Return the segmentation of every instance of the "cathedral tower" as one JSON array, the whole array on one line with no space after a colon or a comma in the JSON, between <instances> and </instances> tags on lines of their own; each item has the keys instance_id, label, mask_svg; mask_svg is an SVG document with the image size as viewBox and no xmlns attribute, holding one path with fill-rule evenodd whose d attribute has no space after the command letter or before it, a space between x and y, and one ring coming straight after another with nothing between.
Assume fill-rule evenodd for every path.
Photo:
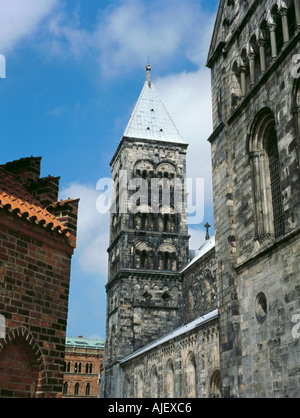
<instances>
[{"instance_id":1,"label":"cathedral tower","mask_svg":"<svg viewBox=\"0 0 300 418\"><path fill-rule=\"evenodd\" d=\"M106 343L104 374L104 397L119 397L121 393L119 361L168 332L181 323L179 310L182 293L182 280L179 272L188 262L189 256L187 214L185 208L184 182L186 174L186 155L188 146L183 140L163 104L151 79L151 67L147 65L145 84L121 141L111 162L112 177L115 187L115 195L112 203L111 214L109 256L109 275L107 287L107 310Z\"/></svg>"}]
</instances>

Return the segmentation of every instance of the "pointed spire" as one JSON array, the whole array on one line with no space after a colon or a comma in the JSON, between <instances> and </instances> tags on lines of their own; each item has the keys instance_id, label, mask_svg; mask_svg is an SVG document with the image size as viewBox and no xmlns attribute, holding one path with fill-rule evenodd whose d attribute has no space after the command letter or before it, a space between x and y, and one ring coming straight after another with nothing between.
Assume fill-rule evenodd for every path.
<instances>
[{"instance_id":1,"label":"pointed spire","mask_svg":"<svg viewBox=\"0 0 300 418\"><path fill-rule=\"evenodd\" d=\"M138 139L147 139L157 141L164 141L178 143L184 143L184 142L177 128L161 100L155 87L151 79L151 66L149 63L146 67L146 80L138 101L132 114L123 136Z\"/></svg>"}]
</instances>

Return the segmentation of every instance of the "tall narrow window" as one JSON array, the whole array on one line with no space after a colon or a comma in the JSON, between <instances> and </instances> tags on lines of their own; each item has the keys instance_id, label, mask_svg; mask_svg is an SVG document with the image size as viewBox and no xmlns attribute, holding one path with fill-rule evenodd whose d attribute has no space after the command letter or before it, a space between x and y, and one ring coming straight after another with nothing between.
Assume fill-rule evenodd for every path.
<instances>
[{"instance_id":1,"label":"tall narrow window","mask_svg":"<svg viewBox=\"0 0 300 418\"><path fill-rule=\"evenodd\" d=\"M76 383L75 386L74 394L77 396L79 395L79 383Z\"/></svg>"},{"instance_id":2,"label":"tall narrow window","mask_svg":"<svg viewBox=\"0 0 300 418\"><path fill-rule=\"evenodd\" d=\"M89 382L86 386L86 396L90 396L90 385Z\"/></svg>"},{"instance_id":3,"label":"tall narrow window","mask_svg":"<svg viewBox=\"0 0 300 418\"><path fill-rule=\"evenodd\" d=\"M166 375L165 380L166 378L166 398L174 398L175 392L174 370L174 366L172 360L170 359L167 364L166 371Z\"/></svg>"},{"instance_id":4,"label":"tall narrow window","mask_svg":"<svg viewBox=\"0 0 300 418\"><path fill-rule=\"evenodd\" d=\"M196 362L195 357L193 353L190 353L188 359L187 358L186 373L186 394L187 398L196 398Z\"/></svg>"},{"instance_id":5,"label":"tall narrow window","mask_svg":"<svg viewBox=\"0 0 300 418\"><path fill-rule=\"evenodd\" d=\"M257 116L252 126L252 131L250 135L249 149L253 183L254 202L255 238L261 242L266 239L271 238L278 238L284 235L284 218L280 176L280 165L275 122L274 115L270 109L264 108Z\"/></svg>"},{"instance_id":6,"label":"tall narrow window","mask_svg":"<svg viewBox=\"0 0 300 418\"><path fill-rule=\"evenodd\" d=\"M69 383L65 382L63 388L63 394L66 395L68 394L68 384Z\"/></svg>"},{"instance_id":7,"label":"tall narrow window","mask_svg":"<svg viewBox=\"0 0 300 418\"><path fill-rule=\"evenodd\" d=\"M269 161L269 167L271 187L274 223L274 228L275 238L277 238L284 235L284 226L283 209L281 188L280 179L280 166L276 133L274 125L271 130L267 146L267 150Z\"/></svg>"}]
</instances>

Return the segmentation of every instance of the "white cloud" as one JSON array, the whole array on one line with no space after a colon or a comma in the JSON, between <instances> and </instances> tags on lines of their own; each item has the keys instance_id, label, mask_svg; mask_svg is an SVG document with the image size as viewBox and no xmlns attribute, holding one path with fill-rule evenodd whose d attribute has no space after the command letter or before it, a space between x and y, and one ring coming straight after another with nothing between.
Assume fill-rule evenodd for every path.
<instances>
[{"instance_id":1,"label":"white cloud","mask_svg":"<svg viewBox=\"0 0 300 418\"><path fill-rule=\"evenodd\" d=\"M202 11L201 4L188 0L184 1L164 0L163 2L155 0L150 3L133 0L128 0L113 10L103 18L99 18L99 27L95 39L99 47L101 67L105 75L113 75L122 73L131 69L139 67L149 59L153 65L166 66L183 56L198 66L208 52L201 47L202 41L207 38L212 29L213 19Z\"/></svg>"},{"instance_id":2,"label":"white cloud","mask_svg":"<svg viewBox=\"0 0 300 418\"><path fill-rule=\"evenodd\" d=\"M33 34L36 31L43 20L55 7L58 3L58 0L10 0L0 0L0 49L1 53L5 53L9 51L23 38Z\"/></svg>"}]
</instances>

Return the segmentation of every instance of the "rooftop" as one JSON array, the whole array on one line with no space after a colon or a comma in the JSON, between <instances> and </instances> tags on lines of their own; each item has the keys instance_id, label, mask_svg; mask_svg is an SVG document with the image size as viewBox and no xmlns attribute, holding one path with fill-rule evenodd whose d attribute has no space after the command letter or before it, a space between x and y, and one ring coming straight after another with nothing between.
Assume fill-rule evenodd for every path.
<instances>
[{"instance_id":1,"label":"rooftop","mask_svg":"<svg viewBox=\"0 0 300 418\"><path fill-rule=\"evenodd\" d=\"M123 364L130 360L143 354L171 340L181 336L186 333L195 329L206 323L218 318L218 309L217 309L195 320L188 324L181 327L169 334L153 342L132 354L120 361L120 364Z\"/></svg>"},{"instance_id":2,"label":"rooftop","mask_svg":"<svg viewBox=\"0 0 300 418\"><path fill-rule=\"evenodd\" d=\"M68 237L70 237L68 230L59 220L46 209L41 204L18 180L15 175L0 166L0 209L5 209L19 217L35 223L45 228L50 228L64 234Z\"/></svg>"},{"instance_id":3,"label":"rooftop","mask_svg":"<svg viewBox=\"0 0 300 418\"><path fill-rule=\"evenodd\" d=\"M212 249L215 247L215 236L211 237L207 240L205 242L195 253L195 255L193 259L190 262L182 271L183 272L185 271L194 264Z\"/></svg>"},{"instance_id":4,"label":"rooftop","mask_svg":"<svg viewBox=\"0 0 300 418\"><path fill-rule=\"evenodd\" d=\"M105 343L105 341L100 339L90 339L79 337L76 338L68 337L66 339L66 347L81 348L83 348L104 349Z\"/></svg>"}]
</instances>

